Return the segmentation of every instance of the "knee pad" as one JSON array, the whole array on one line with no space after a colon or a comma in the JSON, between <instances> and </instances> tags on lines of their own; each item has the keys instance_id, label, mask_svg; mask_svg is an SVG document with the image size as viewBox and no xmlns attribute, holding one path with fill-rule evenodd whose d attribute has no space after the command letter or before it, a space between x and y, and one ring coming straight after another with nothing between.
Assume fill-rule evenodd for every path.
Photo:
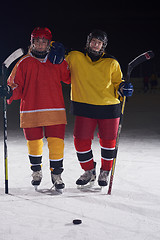
<instances>
[{"instance_id":1,"label":"knee pad","mask_svg":"<svg viewBox=\"0 0 160 240\"><path fill-rule=\"evenodd\" d=\"M39 140L29 140L27 141L28 151L29 155L36 155L34 156L38 155L42 155L43 149L42 151L43 144L43 140L41 139L37 139Z\"/></svg>"},{"instance_id":2,"label":"knee pad","mask_svg":"<svg viewBox=\"0 0 160 240\"><path fill-rule=\"evenodd\" d=\"M64 140L59 138L52 137L48 137L47 139L48 143L49 153L49 158L52 159L62 159L64 154Z\"/></svg>"}]
</instances>

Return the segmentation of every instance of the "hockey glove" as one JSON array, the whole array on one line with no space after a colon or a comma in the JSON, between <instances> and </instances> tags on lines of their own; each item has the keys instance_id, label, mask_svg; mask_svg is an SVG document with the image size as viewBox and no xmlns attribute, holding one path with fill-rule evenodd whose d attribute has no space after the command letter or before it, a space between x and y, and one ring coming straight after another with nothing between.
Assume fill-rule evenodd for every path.
<instances>
[{"instance_id":1,"label":"hockey glove","mask_svg":"<svg viewBox=\"0 0 160 240\"><path fill-rule=\"evenodd\" d=\"M52 41L51 44L50 51L48 56L48 60L49 59L51 63L55 64L59 64L62 63L65 57L65 49L63 45L64 44L60 44L62 43Z\"/></svg>"},{"instance_id":2,"label":"hockey glove","mask_svg":"<svg viewBox=\"0 0 160 240\"><path fill-rule=\"evenodd\" d=\"M119 95L123 97L124 96L128 97L132 96L134 89L133 90L133 85L129 82L122 82L119 86L119 87L118 91Z\"/></svg>"},{"instance_id":3,"label":"hockey glove","mask_svg":"<svg viewBox=\"0 0 160 240\"><path fill-rule=\"evenodd\" d=\"M5 87L0 85L0 97L5 97L5 95L8 100L10 97L11 97L13 92L12 89L9 85L5 86Z\"/></svg>"}]
</instances>

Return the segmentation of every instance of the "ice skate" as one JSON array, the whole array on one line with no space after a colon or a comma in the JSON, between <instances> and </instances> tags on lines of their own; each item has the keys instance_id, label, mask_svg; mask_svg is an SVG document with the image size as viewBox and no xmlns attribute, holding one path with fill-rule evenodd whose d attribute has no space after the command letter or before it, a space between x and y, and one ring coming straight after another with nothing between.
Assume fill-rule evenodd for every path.
<instances>
[{"instance_id":1,"label":"ice skate","mask_svg":"<svg viewBox=\"0 0 160 240\"><path fill-rule=\"evenodd\" d=\"M51 171L51 178L53 185L51 189L55 187L56 190L60 192L62 191L63 188L64 190L65 185L61 177L61 174L55 175L57 174L53 174Z\"/></svg>"},{"instance_id":2,"label":"ice skate","mask_svg":"<svg viewBox=\"0 0 160 240\"><path fill-rule=\"evenodd\" d=\"M91 187L93 186L96 179L96 172L94 167L93 169L85 171L83 175L79 176L81 177L76 181L76 185L77 184L79 188L83 188L85 186Z\"/></svg>"},{"instance_id":3,"label":"ice skate","mask_svg":"<svg viewBox=\"0 0 160 240\"><path fill-rule=\"evenodd\" d=\"M109 171L106 171L101 169L100 172L98 179L98 185L102 187L104 187L108 185Z\"/></svg>"},{"instance_id":4,"label":"ice skate","mask_svg":"<svg viewBox=\"0 0 160 240\"><path fill-rule=\"evenodd\" d=\"M38 171L34 172L34 170L32 174L33 179L32 179L31 183L35 188L36 191L38 189L36 188L40 185L42 178L42 170Z\"/></svg>"}]
</instances>

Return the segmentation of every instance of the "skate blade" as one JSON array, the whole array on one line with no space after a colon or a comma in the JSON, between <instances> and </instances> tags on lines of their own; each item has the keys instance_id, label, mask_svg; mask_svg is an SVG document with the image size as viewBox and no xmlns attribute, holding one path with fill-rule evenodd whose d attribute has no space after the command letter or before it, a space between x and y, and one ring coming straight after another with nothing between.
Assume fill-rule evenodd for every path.
<instances>
[{"instance_id":1,"label":"skate blade","mask_svg":"<svg viewBox=\"0 0 160 240\"><path fill-rule=\"evenodd\" d=\"M95 181L93 182L91 182L86 185L77 185L77 189L83 192L95 192L93 193L98 192L100 192L105 195L107 194L107 190L108 190L107 186L98 186L96 185L95 187Z\"/></svg>"},{"instance_id":2,"label":"skate blade","mask_svg":"<svg viewBox=\"0 0 160 240\"><path fill-rule=\"evenodd\" d=\"M109 186L99 186L100 191L103 193L107 193L108 187Z\"/></svg>"},{"instance_id":3,"label":"skate blade","mask_svg":"<svg viewBox=\"0 0 160 240\"><path fill-rule=\"evenodd\" d=\"M77 185L77 189L88 189L93 187L95 183L96 182L92 181L84 185Z\"/></svg>"},{"instance_id":4,"label":"skate blade","mask_svg":"<svg viewBox=\"0 0 160 240\"><path fill-rule=\"evenodd\" d=\"M63 189L59 189L54 186L56 185L53 185L50 189L50 191L55 191L61 194L63 193Z\"/></svg>"},{"instance_id":5,"label":"skate blade","mask_svg":"<svg viewBox=\"0 0 160 240\"><path fill-rule=\"evenodd\" d=\"M38 186L35 185L34 187L35 191L38 191Z\"/></svg>"}]
</instances>

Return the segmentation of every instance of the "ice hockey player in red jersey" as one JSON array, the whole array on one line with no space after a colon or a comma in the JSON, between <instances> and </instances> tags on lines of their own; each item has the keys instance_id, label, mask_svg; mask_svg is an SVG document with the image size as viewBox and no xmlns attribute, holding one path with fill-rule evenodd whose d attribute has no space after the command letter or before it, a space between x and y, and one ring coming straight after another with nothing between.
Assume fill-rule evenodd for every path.
<instances>
[{"instance_id":1,"label":"ice hockey player in red jersey","mask_svg":"<svg viewBox=\"0 0 160 240\"><path fill-rule=\"evenodd\" d=\"M20 110L20 127L23 128L24 134L27 141L28 150L32 173L32 185L39 186L42 179L42 157L43 137L47 138L48 143L51 177L54 186L58 189L63 189L65 185L61 177L63 170L64 135L65 134L66 116L64 101L62 91L61 80L65 83L70 83L70 73L67 62L65 60L58 64L52 64L47 58L52 37L51 31L47 28L36 27L31 34L31 43L28 54L22 57L15 66L8 79L8 85L13 89L13 94L8 101L9 105L14 100L21 99Z\"/></svg>"}]
</instances>

